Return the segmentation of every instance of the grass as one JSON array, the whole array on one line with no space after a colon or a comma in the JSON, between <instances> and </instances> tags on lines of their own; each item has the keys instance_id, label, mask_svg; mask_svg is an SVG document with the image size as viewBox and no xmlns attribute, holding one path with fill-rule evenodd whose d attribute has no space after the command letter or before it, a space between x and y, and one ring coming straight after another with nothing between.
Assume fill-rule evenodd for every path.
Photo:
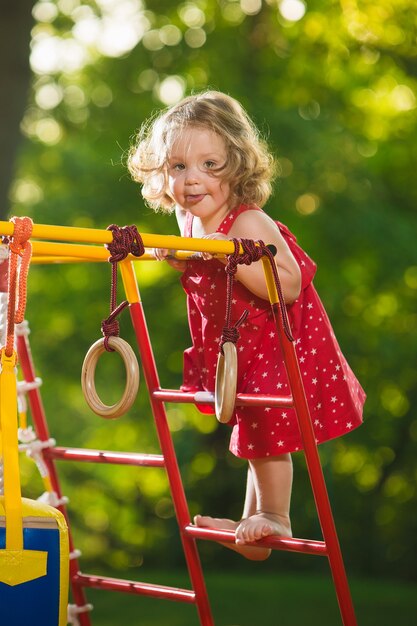
<instances>
[{"instance_id":1,"label":"grass","mask_svg":"<svg viewBox=\"0 0 417 626\"><path fill-rule=\"evenodd\" d=\"M339 610L330 576L299 574L282 574L260 573L258 568L254 573L238 572L210 572L206 574L206 583L216 626L320 626L341 626ZM110 592L88 590L88 599L95 607L91 616L92 626L199 626L196 608L192 605ZM350 585L359 626L415 626L417 622L417 595L415 586L405 583L359 579L350 579ZM147 582L190 589L186 573L164 572L159 574L154 572L146 577Z\"/></svg>"}]
</instances>

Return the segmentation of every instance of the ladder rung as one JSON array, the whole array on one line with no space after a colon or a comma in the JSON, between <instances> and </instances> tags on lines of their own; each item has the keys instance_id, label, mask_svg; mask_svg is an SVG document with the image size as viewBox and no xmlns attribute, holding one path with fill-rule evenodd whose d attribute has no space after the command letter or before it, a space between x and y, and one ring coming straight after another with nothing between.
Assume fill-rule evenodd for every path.
<instances>
[{"instance_id":1,"label":"ladder rung","mask_svg":"<svg viewBox=\"0 0 417 626\"><path fill-rule=\"evenodd\" d=\"M183 392L178 390L164 389L157 389L152 392L153 397L160 400L169 402L214 404L215 400L214 393L210 392ZM287 396L279 396L264 394L236 394L236 406L263 406L289 408L293 407L293 398L291 395Z\"/></svg>"},{"instance_id":2,"label":"ladder rung","mask_svg":"<svg viewBox=\"0 0 417 626\"><path fill-rule=\"evenodd\" d=\"M109 591L116 591L165 599L193 604L195 603L195 592L190 590L127 580L78 573L72 580L73 584L84 587L94 588Z\"/></svg>"},{"instance_id":3,"label":"ladder rung","mask_svg":"<svg viewBox=\"0 0 417 626\"><path fill-rule=\"evenodd\" d=\"M123 452L118 452L88 449L79 448L51 447L44 451L45 456L52 458L61 460L78 461L127 465L143 466L165 467L164 457L160 455Z\"/></svg>"},{"instance_id":4,"label":"ladder rung","mask_svg":"<svg viewBox=\"0 0 417 626\"><path fill-rule=\"evenodd\" d=\"M270 536L256 542L249 544L255 546L279 550L326 556L328 554L326 545L323 541L299 539L295 538L280 538L276 536ZM183 529L187 534L199 539L228 543L235 543L235 532L227 530L219 530L188 525Z\"/></svg>"}]
</instances>

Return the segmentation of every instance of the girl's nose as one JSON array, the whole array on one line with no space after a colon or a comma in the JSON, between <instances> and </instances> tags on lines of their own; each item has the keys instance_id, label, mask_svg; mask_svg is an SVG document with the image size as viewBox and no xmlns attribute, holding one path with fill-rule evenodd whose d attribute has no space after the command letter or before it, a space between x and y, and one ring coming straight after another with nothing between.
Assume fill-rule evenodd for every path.
<instances>
[{"instance_id":1,"label":"girl's nose","mask_svg":"<svg viewBox=\"0 0 417 626\"><path fill-rule=\"evenodd\" d=\"M186 184L193 184L198 182L199 180L199 171L197 167L194 166L192 167L187 168L186 172L186 176L185 178Z\"/></svg>"}]
</instances>

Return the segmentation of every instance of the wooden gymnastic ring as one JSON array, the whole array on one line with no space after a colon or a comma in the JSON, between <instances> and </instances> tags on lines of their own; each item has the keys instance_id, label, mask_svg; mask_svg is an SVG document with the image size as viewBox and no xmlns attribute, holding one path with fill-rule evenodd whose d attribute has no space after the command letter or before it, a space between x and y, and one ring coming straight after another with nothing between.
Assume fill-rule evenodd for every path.
<instances>
[{"instance_id":1,"label":"wooden gymnastic ring","mask_svg":"<svg viewBox=\"0 0 417 626\"><path fill-rule=\"evenodd\" d=\"M223 355L220 350L218 357L215 387L215 412L218 421L222 423L228 423L233 415L236 399L237 377L237 353L235 344L231 342L226 342L223 346Z\"/></svg>"},{"instance_id":2,"label":"wooden gymnastic ring","mask_svg":"<svg viewBox=\"0 0 417 626\"><path fill-rule=\"evenodd\" d=\"M97 340L89 349L84 360L82 368L81 381L83 393L86 401L93 412L102 417L109 419L118 417L126 413L131 407L136 397L139 384L139 366L135 355L132 349L128 343L119 337L111 336L109 339L109 345L117 352L121 355L126 369L126 383L122 398L116 403L112 405L105 405L100 399L97 393L95 385L95 370L99 356L106 351L104 344L104 338Z\"/></svg>"}]
</instances>

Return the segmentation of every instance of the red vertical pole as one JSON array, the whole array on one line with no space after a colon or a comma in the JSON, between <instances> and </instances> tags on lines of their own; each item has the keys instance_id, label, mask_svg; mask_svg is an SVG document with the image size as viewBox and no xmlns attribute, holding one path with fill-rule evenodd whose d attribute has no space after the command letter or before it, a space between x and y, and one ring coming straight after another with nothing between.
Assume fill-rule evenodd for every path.
<instances>
[{"instance_id":1,"label":"red vertical pole","mask_svg":"<svg viewBox=\"0 0 417 626\"><path fill-rule=\"evenodd\" d=\"M357 626L357 622L338 538L318 451L310 415L294 345L287 337L282 324L280 307L277 297L272 299L272 308L281 345L290 386L304 449L307 467L326 548L342 619L344 626ZM267 283L271 286L272 274L269 264L264 263L264 269L267 275Z\"/></svg>"},{"instance_id":2,"label":"red vertical pole","mask_svg":"<svg viewBox=\"0 0 417 626\"><path fill-rule=\"evenodd\" d=\"M306 461L324 540L327 548L329 562L344 626L357 626L356 618L342 555L322 469L308 406L301 380L301 375L293 344L283 337L282 341L289 381L294 400L294 405L298 419Z\"/></svg>"},{"instance_id":3,"label":"red vertical pole","mask_svg":"<svg viewBox=\"0 0 417 626\"><path fill-rule=\"evenodd\" d=\"M163 402L155 398L153 392L159 389L160 385L153 353L142 305L140 302L135 302L130 305L130 313L137 340L142 362L142 366L149 393L151 405L156 425L160 445L166 464L166 468L176 515L180 529L181 539L192 585L195 592L197 608L202 626L214 626L210 605L195 540L184 532L185 527L190 524L190 517L187 502L169 427Z\"/></svg>"},{"instance_id":4,"label":"red vertical pole","mask_svg":"<svg viewBox=\"0 0 417 626\"><path fill-rule=\"evenodd\" d=\"M27 392L36 434L39 440L47 442L50 437L48 426L41 396L38 388L34 388ZM17 350L20 364L24 378L26 382L35 382L35 372L29 342L27 337L27 333L17 334ZM74 583L79 571L78 558L71 558L69 562L70 582L74 601L76 605L82 607L88 603L84 592L82 588ZM59 499L63 497L54 461L45 455L43 455L43 460L47 467L52 486ZM67 512L65 505L60 505L58 508L64 515L67 521L70 553L74 553L74 547L72 535ZM90 615L86 612L78 614L78 619L80 626L91 626Z\"/></svg>"}]
</instances>

